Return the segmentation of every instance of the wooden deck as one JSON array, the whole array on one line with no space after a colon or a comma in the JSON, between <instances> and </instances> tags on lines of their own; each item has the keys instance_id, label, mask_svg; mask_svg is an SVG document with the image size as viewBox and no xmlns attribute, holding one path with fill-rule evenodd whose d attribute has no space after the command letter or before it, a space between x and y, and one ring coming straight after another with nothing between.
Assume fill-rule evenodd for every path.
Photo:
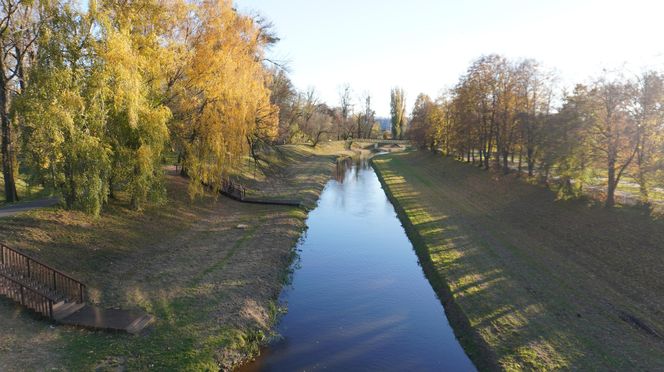
<instances>
[{"instance_id":1,"label":"wooden deck","mask_svg":"<svg viewBox=\"0 0 664 372\"><path fill-rule=\"evenodd\" d=\"M276 199L247 197L245 188L230 181L225 181L222 186L221 190L219 192L223 195L237 201L254 204L275 205L279 205L301 207L302 201L294 200Z\"/></svg>"},{"instance_id":2,"label":"wooden deck","mask_svg":"<svg viewBox=\"0 0 664 372\"><path fill-rule=\"evenodd\" d=\"M123 331L132 334L137 334L154 321L154 318L150 315L139 312L134 312L116 309L102 309L93 306L78 304L82 306L76 311L57 321L62 324L71 325L85 328L109 331Z\"/></svg>"},{"instance_id":3,"label":"wooden deck","mask_svg":"<svg viewBox=\"0 0 664 372\"><path fill-rule=\"evenodd\" d=\"M85 285L72 277L5 245L0 242L0 294L13 300L28 309L56 323L103 330L122 331L134 334L139 333L155 319L151 316L141 312L134 312L116 309L104 310L85 303Z\"/></svg>"}]
</instances>

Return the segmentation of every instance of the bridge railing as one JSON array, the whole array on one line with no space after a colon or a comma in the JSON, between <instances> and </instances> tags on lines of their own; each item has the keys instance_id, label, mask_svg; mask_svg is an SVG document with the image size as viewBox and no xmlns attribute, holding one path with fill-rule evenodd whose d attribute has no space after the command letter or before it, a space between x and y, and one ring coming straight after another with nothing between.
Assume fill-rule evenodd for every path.
<instances>
[{"instance_id":1,"label":"bridge railing","mask_svg":"<svg viewBox=\"0 0 664 372\"><path fill-rule=\"evenodd\" d=\"M0 242L0 264L6 269L17 275L35 282L46 289L62 294L67 300L71 301L84 302L85 292L85 285L72 277L38 261L5 245Z\"/></svg>"},{"instance_id":2,"label":"bridge railing","mask_svg":"<svg viewBox=\"0 0 664 372\"><path fill-rule=\"evenodd\" d=\"M246 196L246 189L245 187L234 182L228 179L222 179L222 187L221 191L227 194L240 200L244 200Z\"/></svg>"},{"instance_id":3,"label":"bridge railing","mask_svg":"<svg viewBox=\"0 0 664 372\"><path fill-rule=\"evenodd\" d=\"M55 302L43 294L7 276L0 272L0 294L4 295L37 312L53 320L53 303Z\"/></svg>"},{"instance_id":4,"label":"bridge railing","mask_svg":"<svg viewBox=\"0 0 664 372\"><path fill-rule=\"evenodd\" d=\"M355 142L374 143L395 144L402 144L406 145L411 143L411 141L409 140L404 140L382 139L370 139L356 138L358 139L352 138L354 139L349 139L345 141L351 142Z\"/></svg>"}]
</instances>

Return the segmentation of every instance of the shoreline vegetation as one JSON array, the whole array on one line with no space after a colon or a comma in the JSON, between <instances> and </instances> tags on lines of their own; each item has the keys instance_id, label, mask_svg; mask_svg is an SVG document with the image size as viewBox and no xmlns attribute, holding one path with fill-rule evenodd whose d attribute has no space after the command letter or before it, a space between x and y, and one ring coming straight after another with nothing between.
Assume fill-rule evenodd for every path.
<instances>
[{"instance_id":1,"label":"shoreline vegetation","mask_svg":"<svg viewBox=\"0 0 664 372\"><path fill-rule=\"evenodd\" d=\"M447 157L419 151L379 156L371 161L388 196L393 203L419 256L426 274L445 306L446 312L465 350L480 370L548 370L552 369L611 370L656 370L664 367L662 340L664 329L658 310L662 305L661 251L664 247L663 222L635 208L610 209L582 200L558 200L551 190L530 184L512 175L486 172Z\"/></svg>"},{"instance_id":2,"label":"shoreline vegetation","mask_svg":"<svg viewBox=\"0 0 664 372\"><path fill-rule=\"evenodd\" d=\"M304 230L307 214L316 204L323 187L332 176L337 157L352 155L356 150L347 150L342 142L320 143L316 148L306 145L288 145L279 147L281 153L264 176L247 168L235 177L250 183L253 194L303 199L304 208L245 204L210 195L190 201L187 191L187 180L170 170L167 175L168 200L164 205L147 207L143 212L132 211L126 197L110 203L99 217L93 218L81 212L58 209L38 210L4 219L0 229L4 242L71 274L86 283L91 301L106 307L139 308L146 310L157 318L156 323L144 334L138 337L50 325L6 299L0 299L0 370L69 370L114 369L199 370L230 369L251 358L268 339L280 309L277 300L290 269L296 243Z\"/></svg>"}]
</instances>

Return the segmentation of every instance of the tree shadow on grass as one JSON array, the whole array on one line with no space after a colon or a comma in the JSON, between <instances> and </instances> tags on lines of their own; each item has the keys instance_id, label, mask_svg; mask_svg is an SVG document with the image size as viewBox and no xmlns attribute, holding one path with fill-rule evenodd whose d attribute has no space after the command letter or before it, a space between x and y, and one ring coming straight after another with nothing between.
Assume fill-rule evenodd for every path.
<instances>
[{"instance_id":1,"label":"tree shadow on grass","mask_svg":"<svg viewBox=\"0 0 664 372\"><path fill-rule=\"evenodd\" d=\"M393 193L412 219L414 230L421 232L419 238L428 250L434 272L443 274L455 299L464 309L470 323L497 352L503 367L572 366L576 368L661 368L662 343L618 317L625 309L650 328L657 330L661 323L662 296L651 295L662 292L662 250L664 242L664 230L659 222L625 209L610 211L577 201L556 201L551 191L524 183L512 177L498 177L453 161L421 154L401 154L392 156L384 174ZM433 185L422 184L418 178L433 176L435 181Z\"/></svg>"}]
</instances>

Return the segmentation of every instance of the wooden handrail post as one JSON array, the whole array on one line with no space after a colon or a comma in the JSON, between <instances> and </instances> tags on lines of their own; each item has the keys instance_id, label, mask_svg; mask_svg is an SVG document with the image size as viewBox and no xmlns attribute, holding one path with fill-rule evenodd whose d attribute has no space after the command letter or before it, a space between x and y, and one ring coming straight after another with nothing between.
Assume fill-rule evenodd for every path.
<instances>
[{"instance_id":1,"label":"wooden handrail post","mask_svg":"<svg viewBox=\"0 0 664 372\"><path fill-rule=\"evenodd\" d=\"M24 296L24 288L21 284L20 287L20 301L21 305L25 305Z\"/></svg>"}]
</instances>

